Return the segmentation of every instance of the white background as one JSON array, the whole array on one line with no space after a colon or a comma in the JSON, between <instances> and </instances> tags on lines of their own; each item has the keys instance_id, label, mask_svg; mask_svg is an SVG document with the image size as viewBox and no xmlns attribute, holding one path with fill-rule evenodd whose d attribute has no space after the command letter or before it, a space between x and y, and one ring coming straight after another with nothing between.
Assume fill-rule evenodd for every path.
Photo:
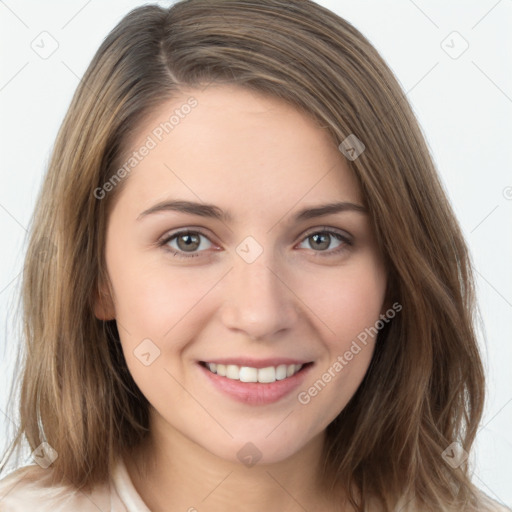
<instances>
[{"instance_id":1,"label":"white background","mask_svg":"<svg viewBox=\"0 0 512 512\"><path fill-rule=\"evenodd\" d=\"M476 270L479 300L485 328L480 340L487 370L489 395L473 458L475 483L492 497L510 506L512 502L512 387L511 369L512 357L512 171L512 117L511 36L512 4L510 0L453 1L431 0L362 1L322 0L322 4L353 23L377 48L396 74L417 115L471 250ZM13 427L14 414L7 415L7 390L15 367L14 358L19 338L13 331L14 309L20 278L26 233L35 200L56 134L77 84L104 37L127 12L142 3L134 0L102 2L98 0L48 1L44 2L0 0L0 139L1 143L0 192L0 450L5 447L5 430ZM44 30L59 44L57 50L45 60L30 47ZM458 58L453 58L465 47L464 39L469 46Z\"/></svg>"}]
</instances>

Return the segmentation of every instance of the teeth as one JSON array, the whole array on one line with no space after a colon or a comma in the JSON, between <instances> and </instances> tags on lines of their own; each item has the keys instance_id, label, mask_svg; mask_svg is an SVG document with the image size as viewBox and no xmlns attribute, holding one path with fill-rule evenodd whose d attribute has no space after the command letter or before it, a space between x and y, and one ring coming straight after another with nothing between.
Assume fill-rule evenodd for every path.
<instances>
[{"instance_id":1,"label":"teeth","mask_svg":"<svg viewBox=\"0 0 512 512\"><path fill-rule=\"evenodd\" d=\"M286 378L287 376L287 365L279 365L275 370L275 374L276 380L282 380ZM289 365L289 366L294 368L291 369L295 371L295 365ZM292 375L294 372L292 371ZM301 364L300 367L302 366Z\"/></svg>"},{"instance_id":2,"label":"teeth","mask_svg":"<svg viewBox=\"0 0 512 512\"><path fill-rule=\"evenodd\" d=\"M254 368L248 367L241 367L239 371L239 380L243 382L258 382L258 370Z\"/></svg>"},{"instance_id":3,"label":"teeth","mask_svg":"<svg viewBox=\"0 0 512 512\"><path fill-rule=\"evenodd\" d=\"M282 365L275 367L268 367L259 369L250 367L240 367L236 365L227 365L211 363L206 363L207 368L213 373L226 377L233 380L239 380L242 382L249 382L270 383L290 377L297 373L301 369L303 365L300 364Z\"/></svg>"},{"instance_id":4,"label":"teeth","mask_svg":"<svg viewBox=\"0 0 512 512\"><path fill-rule=\"evenodd\" d=\"M239 368L235 365L227 365L226 368L226 377L230 379L239 380L239 377L240 373Z\"/></svg>"}]
</instances>

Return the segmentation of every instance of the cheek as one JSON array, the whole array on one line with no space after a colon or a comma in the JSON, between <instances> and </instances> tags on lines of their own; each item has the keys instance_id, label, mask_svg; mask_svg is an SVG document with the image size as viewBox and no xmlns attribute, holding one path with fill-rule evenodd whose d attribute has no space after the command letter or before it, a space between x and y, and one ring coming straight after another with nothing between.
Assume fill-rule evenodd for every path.
<instances>
[{"instance_id":1,"label":"cheek","mask_svg":"<svg viewBox=\"0 0 512 512\"><path fill-rule=\"evenodd\" d=\"M346 351L353 340L360 334L370 327L374 326L382 312L385 297L386 281L385 271L378 260L371 254L358 259L357 264L345 267L341 267L331 272L318 273L302 282L302 289L301 296L308 297L307 304L312 310L316 317L324 323L326 335L325 342L333 349Z\"/></svg>"},{"instance_id":2,"label":"cheek","mask_svg":"<svg viewBox=\"0 0 512 512\"><path fill-rule=\"evenodd\" d=\"M219 279L218 271L201 272L197 269L173 268L161 261L138 261L127 258L111 259L110 276L116 296L116 315L122 347L128 368L139 388L151 403L158 409L157 405L167 404L171 393L176 403L186 403L187 393L172 379L173 374L181 381L179 365L183 352L189 344L205 326L210 310L206 308L208 301L208 293Z\"/></svg>"},{"instance_id":3,"label":"cheek","mask_svg":"<svg viewBox=\"0 0 512 512\"><path fill-rule=\"evenodd\" d=\"M326 355L301 389L297 397L299 402L309 410L314 412L318 428L323 428L333 420L346 405L357 390L368 368L372 357L377 331L375 327L380 317L385 299L386 277L384 269L371 253L365 258L361 258L357 265L338 269L329 275L320 275L306 283L310 291L310 299L317 317L317 325L324 325L321 331L325 333L322 340L326 351Z\"/></svg>"},{"instance_id":4,"label":"cheek","mask_svg":"<svg viewBox=\"0 0 512 512\"><path fill-rule=\"evenodd\" d=\"M201 300L215 284L219 277L214 270L206 272L191 268L173 266L162 254L156 253L149 258L143 254L137 255L135 251L128 251L124 254L111 252L111 259L107 262L110 276L115 293L116 318L125 328L134 342L147 337L161 342L172 333L174 337L182 318L195 315L199 309L195 308Z\"/></svg>"}]
</instances>

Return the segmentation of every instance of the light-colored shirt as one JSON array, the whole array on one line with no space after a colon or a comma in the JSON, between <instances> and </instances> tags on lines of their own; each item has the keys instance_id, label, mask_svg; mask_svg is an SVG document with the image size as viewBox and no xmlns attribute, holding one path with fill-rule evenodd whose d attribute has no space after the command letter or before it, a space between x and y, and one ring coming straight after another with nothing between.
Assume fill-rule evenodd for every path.
<instances>
[{"instance_id":1,"label":"light-colored shirt","mask_svg":"<svg viewBox=\"0 0 512 512\"><path fill-rule=\"evenodd\" d=\"M49 487L50 471L37 465L29 465L15 471L0 481L0 512L26 512L30 511L45 512L96 512L100 511L119 512L151 512L135 489L123 462L119 460L108 483L97 486L88 494L67 486L57 486Z\"/></svg>"},{"instance_id":2,"label":"light-colored shirt","mask_svg":"<svg viewBox=\"0 0 512 512\"><path fill-rule=\"evenodd\" d=\"M37 465L26 466L15 471L0 481L0 512L25 512L29 511L50 512L151 512L135 489L123 461L119 459L108 483L97 486L88 494L67 486L49 486L50 471ZM484 511L503 512L512 512L512 509L506 507L491 499L485 494L481 493L482 498L487 507ZM414 510L408 506L399 509L403 512Z\"/></svg>"}]
</instances>

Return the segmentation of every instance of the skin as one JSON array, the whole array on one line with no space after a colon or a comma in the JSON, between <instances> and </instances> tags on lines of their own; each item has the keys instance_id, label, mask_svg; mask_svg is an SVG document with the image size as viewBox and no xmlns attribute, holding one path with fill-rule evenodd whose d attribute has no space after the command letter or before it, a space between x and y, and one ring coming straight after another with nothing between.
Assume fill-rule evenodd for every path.
<instances>
[{"instance_id":1,"label":"skin","mask_svg":"<svg viewBox=\"0 0 512 512\"><path fill-rule=\"evenodd\" d=\"M151 438L126 464L137 491L152 511L196 509L201 512L339 510L323 491L317 477L325 428L342 410L358 388L370 363L375 340L369 337L367 345L306 406L298 402L297 393L308 389L350 346L357 335L376 322L385 310L386 271L367 212L347 211L296 222L292 218L301 209L343 200L363 206L363 196L353 173L329 135L312 120L280 100L233 86L220 85L191 91L166 103L138 131L130 146L140 148L152 131L193 95L199 103L131 172L112 208L107 227L106 260L113 295L96 304L97 318L117 320L123 351L133 378L150 403ZM303 385L277 402L265 406L239 403L210 385L196 362L231 356L294 357L315 362ZM169 198L214 204L233 215L230 222L173 211L161 211L138 218L140 213ZM187 254L186 245L175 239L160 247L157 241L186 227L204 234L193 258L174 257L178 249ZM264 251L251 264L240 257L235 248L248 236L253 237ZM161 354L147 367L133 353L143 339L151 339ZM241 463L236 453L249 441L262 453L262 459L250 468ZM327 228L350 236L352 246L328 235L322 251L310 236ZM142 460L151 461L145 477L140 470Z\"/></svg>"}]
</instances>

